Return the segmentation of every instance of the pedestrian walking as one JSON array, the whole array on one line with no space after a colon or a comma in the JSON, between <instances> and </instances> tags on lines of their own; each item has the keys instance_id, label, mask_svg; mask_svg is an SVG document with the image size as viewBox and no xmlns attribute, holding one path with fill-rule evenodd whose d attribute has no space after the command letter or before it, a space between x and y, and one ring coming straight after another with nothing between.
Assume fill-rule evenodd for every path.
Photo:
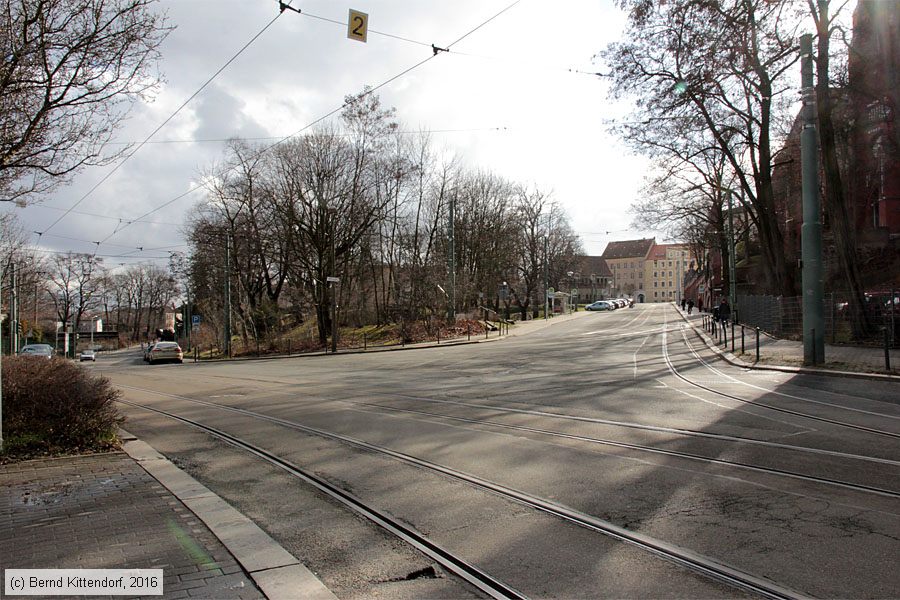
<instances>
[{"instance_id":1,"label":"pedestrian walking","mask_svg":"<svg viewBox=\"0 0 900 600\"><path fill-rule=\"evenodd\" d=\"M718 319L722 322L723 326L730 320L731 311L730 306L725 298L723 298L718 308Z\"/></svg>"},{"instance_id":2,"label":"pedestrian walking","mask_svg":"<svg viewBox=\"0 0 900 600\"><path fill-rule=\"evenodd\" d=\"M692 314L693 306L694 308L694 303L693 299L691 299L687 301L687 313L688 315Z\"/></svg>"},{"instance_id":3,"label":"pedestrian walking","mask_svg":"<svg viewBox=\"0 0 900 600\"><path fill-rule=\"evenodd\" d=\"M684 311L686 306L686 300L683 296L681 300L681 305L682 311Z\"/></svg>"},{"instance_id":4,"label":"pedestrian walking","mask_svg":"<svg viewBox=\"0 0 900 600\"><path fill-rule=\"evenodd\" d=\"M703 312L703 300L702 295L698 300L697 304L698 308L698 312Z\"/></svg>"}]
</instances>

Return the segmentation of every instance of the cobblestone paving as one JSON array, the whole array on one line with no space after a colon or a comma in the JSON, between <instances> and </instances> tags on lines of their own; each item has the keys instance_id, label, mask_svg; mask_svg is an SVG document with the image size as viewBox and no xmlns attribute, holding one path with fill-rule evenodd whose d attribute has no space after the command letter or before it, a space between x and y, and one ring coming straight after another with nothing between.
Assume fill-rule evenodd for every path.
<instances>
[{"instance_id":1,"label":"cobblestone paving","mask_svg":"<svg viewBox=\"0 0 900 600\"><path fill-rule=\"evenodd\" d=\"M208 598L264 598L231 555L196 516L129 457L122 453L29 461L0 467L0 568L162 568L164 572L164 597L172 599L193 597Z\"/></svg>"}]
</instances>

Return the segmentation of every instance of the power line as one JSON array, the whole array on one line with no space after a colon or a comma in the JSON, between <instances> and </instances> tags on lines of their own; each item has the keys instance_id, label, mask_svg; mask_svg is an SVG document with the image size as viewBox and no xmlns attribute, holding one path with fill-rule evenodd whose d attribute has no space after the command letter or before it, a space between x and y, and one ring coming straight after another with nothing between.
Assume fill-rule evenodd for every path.
<instances>
[{"instance_id":1,"label":"power line","mask_svg":"<svg viewBox=\"0 0 900 600\"><path fill-rule=\"evenodd\" d=\"M44 233L50 230L86 199L107 180L134 155L157 133L164 127L188 104L252 44L280 17L280 12L255 35L235 54L210 77L168 117L156 128L133 151L127 155L68 210L53 222L49 227L45 228Z\"/></svg>"},{"instance_id":2,"label":"power line","mask_svg":"<svg viewBox=\"0 0 900 600\"><path fill-rule=\"evenodd\" d=\"M194 185L181 194L129 221L123 226L118 228L98 243L102 244L121 231L128 227L131 223L138 222L147 217L202 188L202 185ZM345 103L307 124L296 132L277 141L261 149L254 157L258 157L291 138L295 137L304 131L324 121L345 108L349 103ZM432 55L395 75L387 80L361 94L355 98L361 98L366 96L428 62L437 55Z\"/></svg>"},{"instance_id":3,"label":"power line","mask_svg":"<svg viewBox=\"0 0 900 600\"><path fill-rule=\"evenodd\" d=\"M499 57L459 51L455 50L450 52L450 47L476 31L507 10L511 8L518 3L514 3L509 6L468 33L446 48L439 48L435 45L407 37L368 28L369 33L402 41L416 45L431 48L434 52L441 51L446 51L452 54L487 60L507 62L526 65L532 70L536 67L548 70L553 70L598 77L609 77L611 74L592 71L588 71L570 67L543 65L536 65L532 62L520 60L510 57ZM347 22L329 18L293 8L278 2L283 11L287 9L307 17L345 27L348 26Z\"/></svg>"},{"instance_id":4,"label":"power line","mask_svg":"<svg viewBox=\"0 0 900 600\"><path fill-rule=\"evenodd\" d=\"M113 258L124 259L147 260L161 260L170 258L171 255L161 256L135 256L127 254L115 255L117 254L95 254L75 252L70 250L63 251L38 248L31 248L28 252L35 252L45 254L51 254L64 256L69 254L76 255L89 255L93 258Z\"/></svg>"},{"instance_id":5,"label":"power line","mask_svg":"<svg viewBox=\"0 0 900 600\"><path fill-rule=\"evenodd\" d=\"M289 136L267 136L253 137L233 136L226 138L184 139L161 140L146 142L149 144L177 144L200 143L224 143L232 140L247 141L266 141L283 139ZM424 130L404 130L392 132L398 135L413 135L423 133L430 134L453 133L479 132L486 131L508 131L511 129L503 125L495 127L463 128ZM111 142L106 145L129 145L135 142ZM332 134L338 137L347 137L352 135L348 133L344 134Z\"/></svg>"},{"instance_id":6,"label":"power line","mask_svg":"<svg viewBox=\"0 0 900 600\"><path fill-rule=\"evenodd\" d=\"M460 42L486 25L521 2L521 0L515 0L515 1L475 27L446 46L447 50L456 44Z\"/></svg>"},{"instance_id":7,"label":"power line","mask_svg":"<svg viewBox=\"0 0 900 600\"><path fill-rule=\"evenodd\" d=\"M335 24L346 27L349 23L341 21L317 15L291 7L280 1L278 1L280 11L289 10L310 18ZM368 29L368 33L372 33L378 35L399 40L418 45L428 47L432 46L426 43L401 36L379 31L372 29Z\"/></svg>"},{"instance_id":8,"label":"power line","mask_svg":"<svg viewBox=\"0 0 900 600\"><path fill-rule=\"evenodd\" d=\"M436 49L433 54L396 74L353 98L358 100L365 97L434 59L439 54ZM348 101L309 123L289 136L280 139L272 144L261 149L256 155L257 157L277 146L336 114L347 106ZM128 227L131 223L139 221L160 210L201 188L201 184L190 188L185 192L136 218L129 221L124 226L116 228L112 233L102 240L100 244L104 243L120 231ZM460 42L521 2L521 0L516 0L509 5L464 34L447 46L447 49ZM282 2L279 2L280 11L279 15L287 8L292 8ZM291 9L301 14L299 10ZM434 44L429 46L435 48Z\"/></svg>"},{"instance_id":9,"label":"power line","mask_svg":"<svg viewBox=\"0 0 900 600\"><path fill-rule=\"evenodd\" d=\"M88 244L92 244L98 247L102 242L82 239L58 234L54 234L43 232L39 232L35 231L34 233L38 235L39 239L44 236L51 237ZM130 246L108 243L104 245L115 247L131 249L135 248L134 246Z\"/></svg>"},{"instance_id":10,"label":"power line","mask_svg":"<svg viewBox=\"0 0 900 600\"><path fill-rule=\"evenodd\" d=\"M38 208L70 213L104 219L120 221L125 220L120 217L76 210L36 203L37 204L29 204L25 209L34 208ZM176 227L182 225L182 223L178 223L161 221L140 221L140 223L147 224L172 226Z\"/></svg>"},{"instance_id":11,"label":"power line","mask_svg":"<svg viewBox=\"0 0 900 600\"><path fill-rule=\"evenodd\" d=\"M195 185L184 192L156 207L133 219L121 219L114 231L101 240L97 241L80 240L76 238L69 238L75 241L95 244L98 248L102 245L118 246L107 241L134 223L142 221L147 217L200 189L202 185ZM371 94L430 61L435 58L441 49L437 48L433 45L429 45L434 51L431 55L394 75L355 97L357 100ZM349 104L345 103L309 123L292 134L281 138L272 144L261 149L255 156L259 156L277 146L329 118L345 108ZM521 2L517 0L467 32L446 47L447 49L463 40L502 14ZM205 83L204 87L267 29L278 17L271 21L214 75ZM84 196L54 222L47 230L54 226L75 208L112 174L111 172ZM172 118L174 114L161 125L142 143L141 147ZM204 88L200 87L178 110L180 110ZM47 232L34 232L41 236ZM127 156L125 160L133 156L134 152ZM127 246L120 247L132 248Z\"/></svg>"}]
</instances>

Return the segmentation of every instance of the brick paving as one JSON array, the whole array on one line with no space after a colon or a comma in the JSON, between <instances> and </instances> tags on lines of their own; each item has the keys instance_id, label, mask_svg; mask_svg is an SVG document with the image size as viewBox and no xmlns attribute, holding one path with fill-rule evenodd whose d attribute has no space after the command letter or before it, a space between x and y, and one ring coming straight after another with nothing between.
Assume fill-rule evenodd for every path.
<instances>
[{"instance_id":1,"label":"brick paving","mask_svg":"<svg viewBox=\"0 0 900 600\"><path fill-rule=\"evenodd\" d=\"M0 568L162 568L164 575L163 598L265 598L221 543L197 517L124 452L97 455L37 460L0 466Z\"/></svg>"}]
</instances>

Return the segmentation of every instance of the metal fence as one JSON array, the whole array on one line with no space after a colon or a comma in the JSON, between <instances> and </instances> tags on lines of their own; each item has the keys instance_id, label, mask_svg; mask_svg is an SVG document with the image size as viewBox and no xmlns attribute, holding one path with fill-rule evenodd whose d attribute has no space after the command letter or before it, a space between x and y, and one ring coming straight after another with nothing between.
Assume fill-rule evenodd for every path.
<instances>
[{"instance_id":1,"label":"metal fence","mask_svg":"<svg viewBox=\"0 0 900 600\"><path fill-rule=\"evenodd\" d=\"M854 336L851 324L848 297L847 293L833 292L825 294L824 318L826 342L832 344L883 345L887 335L888 344L893 347L900 347L900 290L866 293L865 310L869 328L862 336ZM802 297L790 297L759 295L742 295L737 297L736 318L739 322L762 330L778 338L799 340L802 336Z\"/></svg>"},{"instance_id":2,"label":"metal fence","mask_svg":"<svg viewBox=\"0 0 900 600\"><path fill-rule=\"evenodd\" d=\"M510 321L466 320L449 327L441 321L427 322L418 321L409 323L398 331L399 336L386 337L372 333L344 332L339 335L337 346L338 352L353 350L373 350L394 347L403 347L409 344L451 342L484 338L488 339L509 334ZM238 338L232 339L232 356L237 357L258 357L326 352L331 352L331 339L323 346L314 330L310 330L305 337L275 337L259 340L249 339L247 346ZM195 342L189 346L186 339L180 338L181 347L191 349L185 351L185 359L219 359L225 357L221 342Z\"/></svg>"}]
</instances>

